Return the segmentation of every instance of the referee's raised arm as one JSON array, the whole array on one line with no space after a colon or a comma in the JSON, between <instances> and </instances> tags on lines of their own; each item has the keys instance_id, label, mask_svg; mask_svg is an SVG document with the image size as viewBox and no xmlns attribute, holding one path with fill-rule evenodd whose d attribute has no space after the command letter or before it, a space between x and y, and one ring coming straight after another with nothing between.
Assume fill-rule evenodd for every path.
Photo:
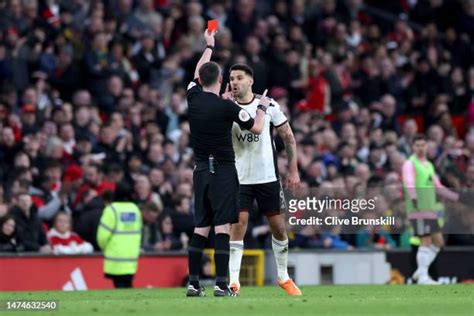
<instances>
[{"instance_id":1,"label":"referee's raised arm","mask_svg":"<svg viewBox=\"0 0 474 316\"><path fill-rule=\"evenodd\" d=\"M194 74L194 79L199 78L199 70L203 64L204 64L210 61L211 57L215 44L215 37L216 31L211 31L211 32L206 29L204 33L204 37L206 42L206 48L196 66Z\"/></svg>"}]
</instances>

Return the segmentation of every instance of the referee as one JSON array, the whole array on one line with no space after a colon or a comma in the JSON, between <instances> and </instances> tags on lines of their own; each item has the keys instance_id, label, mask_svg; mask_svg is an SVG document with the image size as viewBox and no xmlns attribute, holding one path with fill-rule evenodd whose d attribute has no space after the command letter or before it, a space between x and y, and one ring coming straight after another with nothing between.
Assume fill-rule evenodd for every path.
<instances>
[{"instance_id":1,"label":"referee","mask_svg":"<svg viewBox=\"0 0 474 316\"><path fill-rule=\"evenodd\" d=\"M219 94L222 82L221 70L218 64L210 61L215 42L214 33L206 30L204 35L207 45L196 67L194 79L187 87L188 115L191 134L191 142L194 152L196 165L193 176L195 201L195 230L190 242L188 251L189 275L190 282L187 292L187 297L205 296L204 290L199 283L202 255L211 227L214 226L215 234L215 252L214 257L216 268L216 284L214 288L214 296L238 296L227 285L229 254L230 224L238 221L238 196L239 184L235 164L235 157L232 142L231 130L234 122L238 123L241 128L249 130L255 134L261 134L263 127L266 110L270 102L268 98L262 98L255 119L251 118L250 114L231 101L220 98Z\"/></svg>"}]
</instances>

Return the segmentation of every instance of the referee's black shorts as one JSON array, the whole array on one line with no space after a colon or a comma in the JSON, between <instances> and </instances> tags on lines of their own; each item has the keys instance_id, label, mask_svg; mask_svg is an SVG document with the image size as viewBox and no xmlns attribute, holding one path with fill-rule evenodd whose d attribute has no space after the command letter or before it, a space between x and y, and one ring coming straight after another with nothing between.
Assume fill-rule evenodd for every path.
<instances>
[{"instance_id":1,"label":"referee's black shorts","mask_svg":"<svg viewBox=\"0 0 474 316\"><path fill-rule=\"evenodd\" d=\"M238 205L239 183L236 169L234 164L222 164L216 165L214 174L210 172L208 163L197 163L193 175L193 182L195 197L195 227L200 227L217 226L227 224L238 223Z\"/></svg>"},{"instance_id":2,"label":"referee's black shorts","mask_svg":"<svg viewBox=\"0 0 474 316\"><path fill-rule=\"evenodd\" d=\"M286 202L280 181L258 184L246 185L240 185L239 206L239 212L251 212L255 200L256 200L258 208L261 214L268 216L277 215L283 213L286 209Z\"/></svg>"}]
</instances>

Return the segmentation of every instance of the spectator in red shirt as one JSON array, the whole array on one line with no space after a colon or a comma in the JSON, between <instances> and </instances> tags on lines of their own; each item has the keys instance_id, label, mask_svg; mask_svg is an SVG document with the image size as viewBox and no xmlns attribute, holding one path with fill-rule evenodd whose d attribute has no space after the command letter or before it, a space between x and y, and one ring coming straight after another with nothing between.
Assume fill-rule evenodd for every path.
<instances>
[{"instance_id":1,"label":"spectator in red shirt","mask_svg":"<svg viewBox=\"0 0 474 316\"><path fill-rule=\"evenodd\" d=\"M59 211L56 216L54 220L53 227L48 231L47 236L51 246L52 246L54 254L78 254L93 253L93 246L89 243L85 241L76 233L71 230L72 222L71 216L63 211Z\"/></svg>"},{"instance_id":2,"label":"spectator in red shirt","mask_svg":"<svg viewBox=\"0 0 474 316\"><path fill-rule=\"evenodd\" d=\"M96 197L101 195L107 190L111 191L115 191L115 183L104 180L104 176L101 165L96 164L91 164L85 167L85 174L84 183L79 187L74 205L75 211L80 211L91 201Z\"/></svg>"}]
</instances>

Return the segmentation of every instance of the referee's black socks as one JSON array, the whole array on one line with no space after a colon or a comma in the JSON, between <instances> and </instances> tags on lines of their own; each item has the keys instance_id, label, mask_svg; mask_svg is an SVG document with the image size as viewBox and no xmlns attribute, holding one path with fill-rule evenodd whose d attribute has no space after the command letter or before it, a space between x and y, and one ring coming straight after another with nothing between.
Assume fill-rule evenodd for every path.
<instances>
[{"instance_id":1,"label":"referee's black socks","mask_svg":"<svg viewBox=\"0 0 474 316\"><path fill-rule=\"evenodd\" d=\"M229 244L230 236L229 234L220 233L215 235L215 252L214 257L216 268L216 285L222 289L225 289L227 286L227 278L229 263L229 256L230 248Z\"/></svg>"},{"instance_id":2,"label":"referee's black socks","mask_svg":"<svg viewBox=\"0 0 474 316\"><path fill-rule=\"evenodd\" d=\"M189 243L188 252L189 279L189 283L197 289L200 287L199 281L199 277L201 270L201 266L204 247L206 246L207 238L201 235L194 233Z\"/></svg>"}]
</instances>

